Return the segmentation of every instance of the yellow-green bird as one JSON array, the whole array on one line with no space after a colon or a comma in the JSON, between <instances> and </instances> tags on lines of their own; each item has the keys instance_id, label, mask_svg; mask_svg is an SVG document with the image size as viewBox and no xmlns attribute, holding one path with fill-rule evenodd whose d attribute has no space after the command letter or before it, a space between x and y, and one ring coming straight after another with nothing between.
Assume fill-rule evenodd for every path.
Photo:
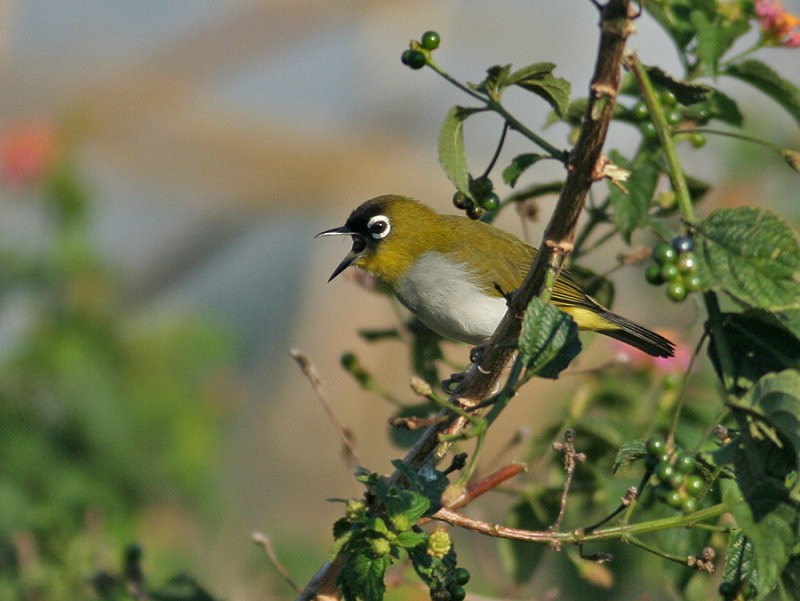
<instances>
[{"instance_id":1,"label":"yellow-green bird","mask_svg":"<svg viewBox=\"0 0 800 601\"><path fill-rule=\"evenodd\" d=\"M455 215L441 215L422 203L397 195L384 195L366 201L353 211L343 226L321 232L318 236L347 235L352 237L352 248L330 276L330 281L352 264L359 267L388 285L402 304L433 331L448 339L478 344L490 337L506 312L506 302L500 291L513 291L520 286L538 251L513 235L482 222ZM668 357L674 355L674 344L667 339L605 308L583 291L568 272L562 270L554 285L550 301L574 319L579 328L599 332L622 341L656 357Z\"/></svg>"}]
</instances>

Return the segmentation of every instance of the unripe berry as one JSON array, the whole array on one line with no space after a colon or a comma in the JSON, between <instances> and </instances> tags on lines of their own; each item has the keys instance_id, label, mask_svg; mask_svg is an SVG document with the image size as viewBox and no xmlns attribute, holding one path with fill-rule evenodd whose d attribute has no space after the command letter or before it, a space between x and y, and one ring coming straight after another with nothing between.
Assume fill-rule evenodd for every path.
<instances>
[{"instance_id":1,"label":"unripe berry","mask_svg":"<svg viewBox=\"0 0 800 601\"><path fill-rule=\"evenodd\" d=\"M426 31L421 37L421 44L423 48L430 51L434 50L439 47L440 41L440 36L437 32L433 31Z\"/></svg>"},{"instance_id":2,"label":"unripe berry","mask_svg":"<svg viewBox=\"0 0 800 601\"><path fill-rule=\"evenodd\" d=\"M655 261L661 265L673 262L677 259L677 253L671 244L663 242L656 245L653 249L652 256Z\"/></svg>"}]
</instances>

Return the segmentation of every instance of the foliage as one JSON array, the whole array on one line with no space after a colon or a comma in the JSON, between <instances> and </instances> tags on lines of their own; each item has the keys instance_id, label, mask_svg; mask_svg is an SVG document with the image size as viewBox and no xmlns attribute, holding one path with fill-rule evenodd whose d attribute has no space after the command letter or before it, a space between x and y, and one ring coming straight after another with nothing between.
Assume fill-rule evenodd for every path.
<instances>
[{"instance_id":1,"label":"foliage","mask_svg":"<svg viewBox=\"0 0 800 601\"><path fill-rule=\"evenodd\" d=\"M0 362L0 599L86 599L90 574L103 567L102 555L136 536L138 522L144 511L182 504L189 519L210 515L216 506L212 492L221 423L220 407L209 389L209 380L230 354L223 332L190 318L147 324L125 313L117 284L91 244L89 196L77 172L65 155L42 169L21 194L43 225L47 236L41 245L7 243L0 251L0 299L9 313L24 307L13 341L4 349ZM166 567L175 559L163 551L155 551ZM158 549L158 541L147 542L151 548Z\"/></svg>"},{"instance_id":2,"label":"foliage","mask_svg":"<svg viewBox=\"0 0 800 601\"><path fill-rule=\"evenodd\" d=\"M595 186L572 250L573 272L586 275L582 257L616 237L629 244L646 235L661 242L650 283L671 282L667 295L677 303L697 291L706 323L695 348L707 345L710 370L690 370L704 356L681 344L674 360L636 358L628 364L613 363L581 378L571 402L527 447L528 460L539 466L537 481L517 486L504 524L490 525L440 512L439 507L460 507L504 481L502 476L473 479L486 434L506 405L530 377L557 378L581 349L573 321L546 302L553 279L550 273L542 297L533 298L522 321L517 357L504 386L485 403L491 406L483 417L441 398L428 386L418 389L426 403L400 409L398 422L413 429L423 409L445 408L435 419L459 417L462 428L439 436L437 450L419 464L395 462L397 472L391 478L360 470L356 478L366 486L364 499L347 501L347 516L335 524L332 557L345 561L338 582L347 600L378 601L386 592L386 571L405 556L436 599L457 599L464 592L453 585L457 561L448 537L438 552L431 552L431 540L443 531L422 528L431 518L501 537L501 560L515 586L532 580L547 552L538 542L557 548L577 544L579 551L563 553L559 570L579 574L576 585L588 597L631 578L634 550L644 550L659 558L656 571L664 574L644 584L649 595L661 587L687 599L762 600L773 593L787 600L797 594L800 559L800 248L796 233L780 216L756 205L710 210L702 205L712 186L685 172L678 145L699 153L708 136L738 137L771 150L796 170L795 152L738 132L745 118L735 100L719 90L719 81L729 77L750 85L796 120L800 119L800 88L751 55L766 45L794 45L786 31L770 30L751 1L660 0L644 3L644 17L656 20L672 41L684 73L677 76L628 54L622 61L628 71L612 114L612 126L635 127L640 135L634 152L609 149L608 187ZM532 92L553 109L549 123L563 122L572 127L574 141L598 105L594 99L570 98L571 85L555 74L556 64L541 61L514 70L510 64L490 67L479 83L461 83L434 60L435 47L411 41L415 69L427 67L463 92L471 101L447 112L438 139L440 165L455 188L454 204L473 218L493 219L497 211L562 189L557 185L522 184L545 157L575 168L570 155L529 128L503 105L503 94L512 85ZM487 169L480 176L469 172L463 133L474 114L496 114L502 126L501 142ZM484 200L495 188L490 176L508 130L538 147L509 159L501 178L513 190L496 206ZM472 442L475 447L459 478L451 483L431 466L453 445ZM412 351L412 368L433 386L436 371L430 366L443 357L434 338L427 338L425 369ZM560 465L547 466L546 449L565 428L570 430L569 448ZM398 402L375 383L355 357L348 358L349 369L364 386ZM587 553L587 546L613 547L616 540L628 543L613 561L609 552ZM751 48L735 53L755 23L760 25L760 36ZM721 586L707 576L721 566ZM612 291L604 278L593 277L594 285ZM417 340L420 330L409 329L410 340Z\"/></svg>"}]
</instances>

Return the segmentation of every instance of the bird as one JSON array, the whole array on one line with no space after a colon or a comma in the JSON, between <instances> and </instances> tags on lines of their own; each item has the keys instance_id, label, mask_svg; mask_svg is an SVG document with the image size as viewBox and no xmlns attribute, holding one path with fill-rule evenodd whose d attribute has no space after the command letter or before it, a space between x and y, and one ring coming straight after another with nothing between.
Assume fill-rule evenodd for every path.
<instances>
[{"instance_id":1,"label":"bird","mask_svg":"<svg viewBox=\"0 0 800 601\"><path fill-rule=\"evenodd\" d=\"M388 286L400 302L426 326L444 338L471 344L482 344L491 336L507 310L506 295L521 285L538 251L514 235L491 225L462 216L440 214L421 202L403 196L390 194L376 197L364 202L352 211L344 225L323 231L314 237L351 236L353 246L330 275L329 282L350 266L361 268ZM609 310L583 291L568 270L561 270L553 286L550 302L572 317L579 329L598 332L621 341L655 357L673 357L675 346L669 339Z\"/></svg>"}]
</instances>

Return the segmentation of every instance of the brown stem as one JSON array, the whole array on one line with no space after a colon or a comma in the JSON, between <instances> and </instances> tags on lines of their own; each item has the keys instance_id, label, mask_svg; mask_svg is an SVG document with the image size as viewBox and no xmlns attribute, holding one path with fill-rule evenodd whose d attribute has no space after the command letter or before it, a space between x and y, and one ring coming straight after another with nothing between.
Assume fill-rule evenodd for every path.
<instances>
[{"instance_id":1,"label":"brown stem","mask_svg":"<svg viewBox=\"0 0 800 601\"><path fill-rule=\"evenodd\" d=\"M471 366L453 401L467 407L479 404L491 394L505 367L514 354L525 310L532 298L542 292L547 271L558 271L564 258L571 250L578 220L593 182L602 177L602 153L620 81L621 64L627 38L634 31L633 20L636 16L629 0L609 0L604 5L596 4L601 11L600 27L601 33L597 60L589 91L589 99L579 138L568 160L566 179L553 214L545 231L543 244L521 287L510 300L509 309L480 356L481 369ZM411 466L434 465L443 457L446 449L439 436L458 433L468 422L464 417L455 416L437 423L430 427L403 460ZM324 565L311 580L298 598L303 601L334 593L331 588L344 562L341 556ZM391 480L398 481L401 477L396 471Z\"/></svg>"}]
</instances>

